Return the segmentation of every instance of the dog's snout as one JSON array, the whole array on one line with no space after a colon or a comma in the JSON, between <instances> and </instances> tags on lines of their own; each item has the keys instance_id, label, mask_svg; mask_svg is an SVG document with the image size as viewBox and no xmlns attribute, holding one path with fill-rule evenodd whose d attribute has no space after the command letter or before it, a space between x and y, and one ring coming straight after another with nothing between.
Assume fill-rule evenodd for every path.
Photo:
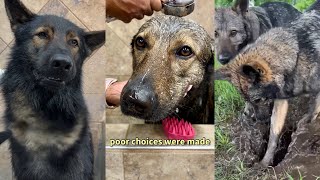
<instances>
[{"instance_id":1,"label":"dog's snout","mask_svg":"<svg viewBox=\"0 0 320 180\"><path fill-rule=\"evenodd\" d=\"M232 59L232 55L229 53L223 53L219 55L218 58L219 62L224 65L225 64L230 63L228 62Z\"/></svg>"},{"instance_id":2,"label":"dog's snout","mask_svg":"<svg viewBox=\"0 0 320 180\"><path fill-rule=\"evenodd\" d=\"M151 90L146 87L141 87L143 88L133 89L128 89L123 95L123 101L125 104L126 108L128 112L134 114L147 115L152 113L154 103L156 98L154 94Z\"/></svg>"},{"instance_id":3,"label":"dog's snout","mask_svg":"<svg viewBox=\"0 0 320 180\"><path fill-rule=\"evenodd\" d=\"M71 58L65 55L62 55L58 54L60 55L56 55L52 57L50 65L50 68L54 70L58 70L60 71L67 72L71 70L72 66L72 62Z\"/></svg>"}]
</instances>

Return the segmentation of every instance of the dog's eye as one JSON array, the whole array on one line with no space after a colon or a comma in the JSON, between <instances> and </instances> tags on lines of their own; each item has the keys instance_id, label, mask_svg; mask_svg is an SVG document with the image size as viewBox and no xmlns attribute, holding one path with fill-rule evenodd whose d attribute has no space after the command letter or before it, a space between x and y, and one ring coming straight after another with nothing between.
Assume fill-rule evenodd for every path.
<instances>
[{"instance_id":1,"label":"dog's eye","mask_svg":"<svg viewBox=\"0 0 320 180\"><path fill-rule=\"evenodd\" d=\"M70 40L69 41L70 45L75 46L73 47L78 47L79 45L78 41L76 39L72 39Z\"/></svg>"},{"instance_id":2,"label":"dog's eye","mask_svg":"<svg viewBox=\"0 0 320 180\"><path fill-rule=\"evenodd\" d=\"M188 58L193 55L193 53L192 49L188 46L184 46L182 47L178 50L176 54L181 57L186 58Z\"/></svg>"},{"instance_id":3,"label":"dog's eye","mask_svg":"<svg viewBox=\"0 0 320 180\"><path fill-rule=\"evenodd\" d=\"M216 30L215 32L215 36L216 38L219 37L219 34Z\"/></svg>"},{"instance_id":4,"label":"dog's eye","mask_svg":"<svg viewBox=\"0 0 320 180\"><path fill-rule=\"evenodd\" d=\"M37 36L42 39L48 39L49 36L47 32L40 32L36 34L38 35Z\"/></svg>"},{"instance_id":5,"label":"dog's eye","mask_svg":"<svg viewBox=\"0 0 320 180\"><path fill-rule=\"evenodd\" d=\"M145 48L147 45L146 41L141 37L137 37L135 42L136 42L137 49L138 48Z\"/></svg>"},{"instance_id":6,"label":"dog's eye","mask_svg":"<svg viewBox=\"0 0 320 180\"><path fill-rule=\"evenodd\" d=\"M238 32L236 30L232 30L230 33L231 38L232 37L235 37L236 36Z\"/></svg>"}]
</instances>

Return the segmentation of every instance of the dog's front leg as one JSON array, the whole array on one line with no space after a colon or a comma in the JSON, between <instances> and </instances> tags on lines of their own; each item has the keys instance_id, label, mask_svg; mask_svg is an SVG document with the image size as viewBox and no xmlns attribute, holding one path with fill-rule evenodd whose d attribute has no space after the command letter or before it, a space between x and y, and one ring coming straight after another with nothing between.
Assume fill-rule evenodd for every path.
<instances>
[{"instance_id":1,"label":"dog's front leg","mask_svg":"<svg viewBox=\"0 0 320 180\"><path fill-rule=\"evenodd\" d=\"M271 119L270 133L269 138L267 150L261 162L260 163L263 167L267 167L268 166L272 163L275 152L280 134L281 133L284 126L285 120L287 114L288 108L288 100L286 99L275 99Z\"/></svg>"}]
</instances>

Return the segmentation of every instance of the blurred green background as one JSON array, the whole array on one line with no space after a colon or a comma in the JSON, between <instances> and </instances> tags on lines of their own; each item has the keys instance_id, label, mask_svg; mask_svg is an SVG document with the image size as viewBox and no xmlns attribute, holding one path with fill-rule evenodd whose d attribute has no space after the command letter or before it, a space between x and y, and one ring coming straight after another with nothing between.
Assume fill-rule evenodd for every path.
<instances>
[{"instance_id":1,"label":"blurred green background","mask_svg":"<svg viewBox=\"0 0 320 180\"><path fill-rule=\"evenodd\" d=\"M312 4L316 0L279 0L276 2L285 2L290 4L294 6L299 10L302 11L304 10ZM215 3L216 7L229 6L231 6L233 4L233 0L215 0ZM254 0L250 1L251 5L259 6L260 5L266 2L275 2L275 0Z\"/></svg>"}]
</instances>

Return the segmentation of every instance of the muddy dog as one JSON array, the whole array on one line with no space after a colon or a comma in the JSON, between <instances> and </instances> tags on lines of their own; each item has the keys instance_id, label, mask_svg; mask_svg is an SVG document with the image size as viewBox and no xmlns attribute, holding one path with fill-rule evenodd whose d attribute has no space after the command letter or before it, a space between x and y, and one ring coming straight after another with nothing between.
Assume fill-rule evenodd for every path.
<instances>
[{"instance_id":1,"label":"muddy dog","mask_svg":"<svg viewBox=\"0 0 320 180\"><path fill-rule=\"evenodd\" d=\"M314 121L317 117L320 111L320 80L319 76L320 72L320 45L320 11L313 10L302 15L301 18L294 22L289 26L285 28L276 28L271 30L257 39L255 43L246 47L240 54L236 56L235 60L215 72L215 78L228 80L238 88L247 101L260 104L264 104L274 100L274 105L271 120L271 126L267 151L260 164L267 167L272 161L279 137L284 125L286 116L288 109L288 99L306 94L315 95L315 102L300 123ZM320 6L311 6L315 8Z\"/></svg>"},{"instance_id":2,"label":"muddy dog","mask_svg":"<svg viewBox=\"0 0 320 180\"><path fill-rule=\"evenodd\" d=\"M270 29L274 27L279 27L284 25L297 19L301 14L299 11L292 6L286 3L280 2L271 2L265 3L258 7L249 8L249 0L236 0L236 1L233 7L225 8L217 8L215 12L215 52L220 63L222 64L226 64L236 56L239 52L242 49L248 44L253 42L262 34L266 32Z\"/></svg>"},{"instance_id":3,"label":"muddy dog","mask_svg":"<svg viewBox=\"0 0 320 180\"><path fill-rule=\"evenodd\" d=\"M105 40L105 32L85 32L68 20L52 15L37 15L29 11L19 0L5 0L5 6L15 37L15 44L12 49L11 57L2 81L2 88L6 105L5 116L6 133L0 134L9 137L12 156L11 160L14 173L18 180L30 179L35 180L53 180L57 179L66 180L86 180L93 179L93 153L91 135L88 125L88 114L81 88L82 66L86 58L96 49L103 45Z\"/></svg>"},{"instance_id":4,"label":"muddy dog","mask_svg":"<svg viewBox=\"0 0 320 180\"><path fill-rule=\"evenodd\" d=\"M213 56L212 39L209 35L200 25L182 18L170 16L161 16L150 19L142 26L134 37L132 41L133 71L132 75L127 84L124 88L121 95L121 109L124 114L154 122L160 121L168 116L174 116L182 118L192 123L213 123L213 109L212 105L213 93L213 83L209 80L213 71Z\"/></svg>"},{"instance_id":5,"label":"muddy dog","mask_svg":"<svg viewBox=\"0 0 320 180\"><path fill-rule=\"evenodd\" d=\"M215 52L220 63L225 64L229 63L244 47L253 42L262 34L274 27L278 27L283 26L296 19L302 14L292 6L286 3L280 2L267 2L258 7L253 7L249 8L249 0L237 0L233 6L229 8L217 8L215 14ZM259 106L259 108L252 107L259 105L246 102L245 109L244 107L243 115L250 118L254 118L260 121L270 116L272 108L272 102L270 106Z\"/></svg>"}]
</instances>

